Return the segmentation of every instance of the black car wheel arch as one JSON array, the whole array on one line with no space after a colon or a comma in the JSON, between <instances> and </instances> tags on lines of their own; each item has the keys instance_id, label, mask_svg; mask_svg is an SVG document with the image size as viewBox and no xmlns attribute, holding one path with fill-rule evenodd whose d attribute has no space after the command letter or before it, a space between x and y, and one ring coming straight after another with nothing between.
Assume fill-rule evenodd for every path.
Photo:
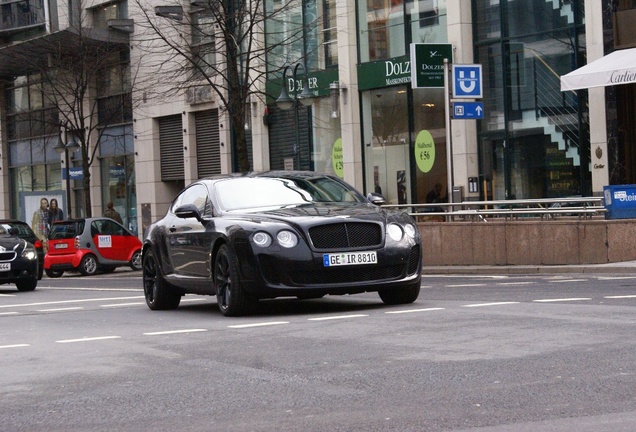
<instances>
[{"instance_id":1,"label":"black car wheel arch","mask_svg":"<svg viewBox=\"0 0 636 432\"><path fill-rule=\"evenodd\" d=\"M145 300L148 306L151 310L167 310L176 309L179 305L181 298L180 294L172 289L162 276L157 258L153 250L149 247L144 250L142 264L142 276Z\"/></svg>"}]
</instances>

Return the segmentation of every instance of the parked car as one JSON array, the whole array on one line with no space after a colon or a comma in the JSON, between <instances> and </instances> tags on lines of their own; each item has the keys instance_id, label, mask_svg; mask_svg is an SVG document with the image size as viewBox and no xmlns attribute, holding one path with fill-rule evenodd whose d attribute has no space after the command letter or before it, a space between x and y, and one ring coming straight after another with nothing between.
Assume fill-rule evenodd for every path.
<instances>
[{"instance_id":1,"label":"parked car","mask_svg":"<svg viewBox=\"0 0 636 432\"><path fill-rule=\"evenodd\" d=\"M48 238L48 250L44 259L44 267L46 274L50 277L61 277L65 271L78 271L84 275L93 275L99 271L106 272L114 271L116 267L129 266L134 270L141 270L141 241L119 223L109 218L103 217L96 217L58 221L51 225Z\"/></svg>"},{"instance_id":2,"label":"parked car","mask_svg":"<svg viewBox=\"0 0 636 432\"><path fill-rule=\"evenodd\" d=\"M44 258L45 254L43 242L39 239L28 224L19 220L5 219L7 220L0 220L0 227L8 232L12 228L16 229L15 235L31 243L36 248L38 259L38 280L42 279L44 268Z\"/></svg>"},{"instance_id":3,"label":"parked car","mask_svg":"<svg viewBox=\"0 0 636 432\"><path fill-rule=\"evenodd\" d=\"M18 236L18 229L13 227L5 228L5 225L0 225L0 284L15 284L19 291L32 291L37 287L39 266L37 250L33 244Z\"/></svg>"},{"instance_id":4,"label":"parked car","mask_svg":"<svg viewBox=\"0 0 636 432\"><path fill-rule=\"evenodd\" d=\"M387 210L369 202L383 203L383 198L376 195L368 199L337 177L307 172L280 171L219 176L195 182L186 188L175 198L165 216L149 227L143 248L143 286L147 305L151 310L178 308L181 296L187 293L215 295L221 312L228 317L247 314L259 299L289 296L301 298L319 298L326 295L378 292L381 300L388 304L413 303L419 295L421 271L421 239L414 220L405 212Z\"/></svg>"}]
</instances>

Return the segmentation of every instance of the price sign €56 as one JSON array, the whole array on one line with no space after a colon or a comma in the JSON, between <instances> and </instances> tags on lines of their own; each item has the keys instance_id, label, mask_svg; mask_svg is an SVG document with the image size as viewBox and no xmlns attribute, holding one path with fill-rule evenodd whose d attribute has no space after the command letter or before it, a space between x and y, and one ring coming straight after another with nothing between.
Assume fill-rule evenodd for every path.
<instances>
[{"instance_id":1,"label":"price sign \u20ac56","mask_svg":"<svg viewBox=\"0 0 636 432\"><path fill-rule=\"evenodd\" d=\"M416 162L419 169L425 173L431 170L435 161L435 145L434 140L430 132L426 130L422 130L417 135L414 149Z\"/></svg>"}]
</instances>

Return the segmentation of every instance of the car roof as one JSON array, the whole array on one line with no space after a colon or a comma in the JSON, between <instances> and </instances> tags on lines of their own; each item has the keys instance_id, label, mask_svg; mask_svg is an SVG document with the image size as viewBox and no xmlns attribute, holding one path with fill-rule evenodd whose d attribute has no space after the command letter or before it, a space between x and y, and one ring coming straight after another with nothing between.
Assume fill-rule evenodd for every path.
<instances>
[{"instance_id":1,"label":"car roof","mask_svg":"<svg viewBox=\"0 0 636 432\"><path fill-rule=\"evenodd\" d=\"M0 222L0 224L18 224L29 225L25 222L20 220L14 219L1 219Z\"/></svg>"},{"instance_id":2,"label":"car roof","mask_svg":"<svg viewBox=\"0 0 636 432\"><path fill-rule=\"evenodd\" d=\"M220 174L203 178L197 181L199 182L212 183L219 181L237 178L255 178L264 177L271 178L304 179L320 177L329 178L335 178L334 176L313 171L299 171L277 170L271 170L269 171L255 171L239 173Z\"/></svg>"}]
</instances>

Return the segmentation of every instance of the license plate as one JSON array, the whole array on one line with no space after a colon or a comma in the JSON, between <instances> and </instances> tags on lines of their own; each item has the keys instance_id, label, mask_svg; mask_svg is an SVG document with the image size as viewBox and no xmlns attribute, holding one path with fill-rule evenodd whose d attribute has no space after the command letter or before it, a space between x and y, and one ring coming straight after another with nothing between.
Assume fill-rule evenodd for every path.
<instances>
[{"instance_id":1,"label":"license plate","mask_svg":"<svg viewBox=\"0 0 636 432\"><path fill-rule=\"evenodd\" d=\"M375 250L370 252L353 252L343 253L323 254L323 264L325 267L342 266L352 265L377 264L377 254Z\"/></svg>"},{"instance_id":2,"label":"license plate","mask_svg":"<svg viewBox=\"0 0 636 432\"><path fill-rule=\"evenodd\" d=\"M54 245L54 249L64 249L68 248L68 244L64 243L58 243Z\"/></svg>"},{"instance_id":3,"label":"license plate","mask_svg":"<svg viewBox=\"0 0 636 432\"><path fill-rule=\"evenodd\" d=\"M11 269L11 264L9 263L0 263L0 271L10 271Z\"/></svg>"}]
</instances>

